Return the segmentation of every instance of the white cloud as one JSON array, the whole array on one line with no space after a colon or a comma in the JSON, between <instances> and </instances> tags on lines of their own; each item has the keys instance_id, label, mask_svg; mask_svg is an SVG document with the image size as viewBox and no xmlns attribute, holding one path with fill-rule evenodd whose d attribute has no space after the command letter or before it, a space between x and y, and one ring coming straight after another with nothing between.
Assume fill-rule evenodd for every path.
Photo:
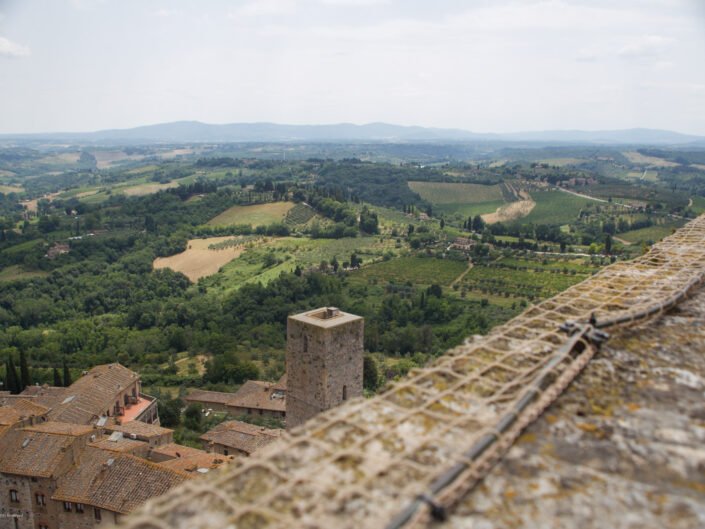
<instances>
[{"instance_id":1,"label":"white cloud","mask_svg":"<svg viewBox=\"0 0 705 529\"><path fill-rule=\"evenodd\" d=\"M153 15L159 17L165 18L175 16L181 14L181 11L172 9L161 8L153 12Z\"/></svg>"},{"instance_id":2,"label":"white cloud","mask_svg":"<svg viewBox=\"0 0 705 529\"><path fill-rule=\"evenodd\" d=\"M367 7L375 5L381 5L388 4L390 0L318 0L319 3L324 5L346 7Z\"/></svg>"},{"instance_id":3,"label":"white cloud","mask_svg":"<svg viewBox=\"0 0 705 529\"><path fill-rule=\"evenodd\" d=\"M235 19L243 17L280 16L293 14L297 9L299 2L296 0L253 0L231 10L228 15L231 18Z\"/></svg>"},{"instance_id":4,"label":"white cloud","mask_svg":"<svg viewBox=\"0 0 705 529\"><path fill-rule=\"evenodd\" d=\"M4 37L0 37L0 56L9 57L22 57L30 55L30 49L27 47L14 42Z\"/></svg>"},{"instance_id":5,"label":"white cloud","mask_svg":"<svg viewBox=\"0 0 705 529\"><path fill-rule=\"evenodd\" d=\"M624 57L650 57L658 55L666 51L672 41L672 39L657 35L649 35L632 39L618 50L618 55Z\"/></svg>"}]
</instances>

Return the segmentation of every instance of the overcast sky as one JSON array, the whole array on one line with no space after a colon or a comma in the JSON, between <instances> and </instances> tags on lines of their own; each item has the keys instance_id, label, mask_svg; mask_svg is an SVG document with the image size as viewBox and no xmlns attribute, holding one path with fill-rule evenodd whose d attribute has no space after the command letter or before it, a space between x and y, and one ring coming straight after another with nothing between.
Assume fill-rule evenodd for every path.
<instances>
[{"instance_id":1,"label":"overcast sky","mask_svg":"<svg viewBox=\"0 0 705 529\"><path fill-rule=\"evenodd\" d=\"M555 129L663 128L705 136L705 0L196 0L0 0L0 132L85 131L194 119L211 123L266 121L297 124L389 122L399 124L460 128L483 133Z\"/></svg>"}]
</instances>

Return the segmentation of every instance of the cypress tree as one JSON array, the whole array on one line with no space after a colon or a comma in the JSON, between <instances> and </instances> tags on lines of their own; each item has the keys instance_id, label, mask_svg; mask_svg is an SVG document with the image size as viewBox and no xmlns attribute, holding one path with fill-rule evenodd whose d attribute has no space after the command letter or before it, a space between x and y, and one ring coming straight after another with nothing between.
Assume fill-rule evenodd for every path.
<instances>
[{"instance_id":1,"label":"cypress tree","mask_svg":"<svg viewBox=\"0 0 705 529\"><path fill-rule=\"evenodd\" d=\"M7 388L12 394L16 394L20 393L20 384L16 369L12 357L10 356L6 364L6 374Z\"/></svg>"},{"instance_id":2,"label":"cypress tree","mask_svg":"<svg viewBox=\"0 0 705 529\"><path fill-rule=\"evenodd\" d=\"M72 382L70 372L67 364L65 359L64 358L63 365L63 383L64 387L66 387L70 386Z\"/></svg>"},{"instance_id":3,"label":"cypress tree","mask_svg":"<svg viewBox=\"0 0 705 529\"><path fill-rule=\"evenodd\" d=\"M20 391L24 390L24 389L32 384L30 373L25 353L22 350L20 353Z\"/></svg>"},{"instance_id":4,"label":"cypress tree","mask_svg":"<svg viewBox=\"0 0 705 529\"><path fill-rule=\"evenodd\" d=\"M53 369L53 386L60 387L62 386L62 380L59 373L58 369L55 367Z\"/></svg>"}]
</instances>

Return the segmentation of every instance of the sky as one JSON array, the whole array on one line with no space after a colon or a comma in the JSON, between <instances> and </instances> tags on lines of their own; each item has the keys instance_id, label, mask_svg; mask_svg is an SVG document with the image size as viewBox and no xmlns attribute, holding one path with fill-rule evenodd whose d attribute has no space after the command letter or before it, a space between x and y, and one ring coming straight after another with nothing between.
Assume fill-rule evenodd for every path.
<instances>
[{"instance_id":1,"label":"sky","mask_svg":"<svg viewBox=\"0 0 705 529\"><path fill-rule=\"evenodd\" d=\"M599 130L645 127L705 135L705 0L79 0L0 0L0 133L101 130L183 120L196 120L209 123L262 122L304 124L381 122L493 132L570 129Z\"/></svg>"}]
</instances>

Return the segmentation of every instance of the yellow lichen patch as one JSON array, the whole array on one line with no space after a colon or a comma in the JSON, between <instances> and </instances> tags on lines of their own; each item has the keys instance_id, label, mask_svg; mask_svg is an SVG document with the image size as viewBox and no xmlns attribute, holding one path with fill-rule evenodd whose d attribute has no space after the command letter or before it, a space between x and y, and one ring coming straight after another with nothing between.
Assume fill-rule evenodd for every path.
<instances>
[{"instance_id":1,"label":"yellow lichen patch","mask_svg":"<svg viewBox=\"0 0 705 529\"><path fill-rule=\"evenodd\" d=\"M422 388L440 393L447 390L459 380L457 376L441 371L435 371L417 380L417 385Z\"/></svg>"},{"instance_id":2,"label":"yellow lichen patch","mask_svg":"<svg viewBox=\"0 0 705 529\"><path fill-rule=\"evenodd\" d=\"M510 501L514 499L516 497L517 493L515 489L510 487L504 490L503 495L506 500Z\"/></svg>"},{"instance_id":3,"label":"yellow lichen patch","mask_svg":"<svg viewBox=\"0 0 705 529\"><path fill-rule=\"evenodd\" d=\"M582 422L576 424L577 427L584 432L593 433L599 430L599 426L596 425L592 423L586 423Z\"/></svg>"},{"instance_id":4,"label":"yellow lichen patch","mask_svg":"<svg viewBox=\"0 0 705 529\"><path fill-rule=\"evenodd\" d=\"M236 523L236 527L239 529L263 529L271 526L271 520L263 514L256 512L247 512L237 518Z\"/></svg>"},{"instance_id":5,"label":"yellow lichen patch","mask_svg":"<svg viewBox=\"0 0 705 529\"><path fill-rule=\"evenodd\" d=\"M536 441L536 434L535 434L531 432L527 432L522 435L518 438L517 443L532 443Z\"/></svg>"}]
</instances>

